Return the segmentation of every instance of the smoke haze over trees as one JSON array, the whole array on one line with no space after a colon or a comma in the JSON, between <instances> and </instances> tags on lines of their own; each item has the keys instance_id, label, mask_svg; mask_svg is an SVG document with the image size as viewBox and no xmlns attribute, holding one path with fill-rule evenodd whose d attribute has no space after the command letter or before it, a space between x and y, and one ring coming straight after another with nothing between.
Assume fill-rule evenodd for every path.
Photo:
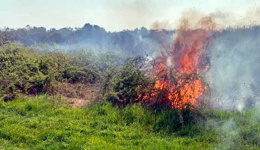
<instances>
[{"instance_id":1,"label":"smoke haze over trees","mask_svg":"<svg viewBox=\"0 0 260 150\"><path fill-rule=\"evenodd\" d=\"M158 35L159 33L155 30L149 30L144 27L140 29L130 30L126 30L119 32L107 32L105 29L98 26L87 23L81 28L63 28L58 30L53 28L49 30L43 27L30 27L29 25L24 28L18 29L11 29L7 28L1 31L0 35L8 34L10 40L14 41L19 42L26 46L30 46L39 44L58 45L62 49L80 49L99 50L103 50L123 51L129 54L139 54L150 53L155 50L159 48L161 42ZM173 31L168 31L164 30L159 32L169 39L169 45L173 36Z\"/></svg>"}]
</instances>

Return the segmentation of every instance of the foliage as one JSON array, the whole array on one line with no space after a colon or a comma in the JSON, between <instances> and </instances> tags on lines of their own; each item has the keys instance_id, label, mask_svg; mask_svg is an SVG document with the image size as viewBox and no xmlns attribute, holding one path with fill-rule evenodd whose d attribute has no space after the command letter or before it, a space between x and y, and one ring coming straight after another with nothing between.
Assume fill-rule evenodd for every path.
<instances>
[{"instance_id":1,"label":"foliage","mask_svg":"<svg viewBox=\"0 0 260 150\"><path fill-rule=\"evenodd\" d=\"M139 95L142 91L143 87L148 86L151 82L149 78L145 77L144 73L141 70L144 64L144 58L142 57L134 57L136 58L132 58L128 59L126 63L121 67L116 70L112 73L110 72L102 86L103 93L106 100L111 102L120 106L122 105L125 106L132 103L140 102L140 99L138 99Z\"/></svg>"},{"instance_id":2,"label":"foliage","mask_svg":"<svg viewBox=\"0 0 260 150\"><path fill-rule=\"evenodd\" d=\"M27 93L34 92L34 90L41 91L42 91L43 85L47 83L47 78L40 70L40 69L37 64L38 59L37 58L33 53L29 53L24 47L17 45L6 45L2 47L0 47L0 70L1 74L0 79L1 90L3 90L5 95L4 94L5 100L7 100L15 96L16 92Z\"/></svg>"},{"instance_id":3,"label":"foliage","mask_svg":"<svg viewBox=\"0 0 260 150\"><path fill-rule=\"evenodd\" d=\"M0 46L4 45L9 43L10 40L13 40L11 36L12 36L10 33L9 34L7 29L3 31L0 30Z\"/></svg>"},{"instance_id":4,"label":"foliage","mask_svg":"<svg viewBox=\"0 0 260 150\"><path fill-rule=\"evenodd\" d=\"M79 60L80 55L66 55L60 52L53 52L39 53L35 50L24 47L18 44L6 44L0 48L0 89L3 95L5 102L14 98L20 93L27 94L31 94L35 95L39 93L55 93L59 87L57 87L59 82L67 82L73 84L81 83L86 84L90 84L98 82L101 78L100 75L100 67L97 66L100 64L90 64L91 60L83 60L82 64L75 62L75 60Z\"/></svg>"}]
</instances>

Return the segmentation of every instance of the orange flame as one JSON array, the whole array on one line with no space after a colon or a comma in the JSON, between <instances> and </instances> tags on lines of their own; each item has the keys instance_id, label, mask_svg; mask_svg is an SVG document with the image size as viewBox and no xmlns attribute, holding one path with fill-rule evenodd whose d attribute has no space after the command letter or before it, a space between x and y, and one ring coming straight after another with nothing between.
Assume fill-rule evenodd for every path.
<instances>
[{"instance_id":1,"label":"orange flame","mask_svg":"<svg viewBox=\"0 0 260 150\"><path fill-rule=\"evenodd\" d=\"M177 36L173 43L172 47L170 51L164 50L162 53L162 55L156 58L159 62L155 67L156 81L154 87L156 90L149 95L144 96L144 99L160 99L161 102L165 102L170 105L173 109L179 109L177 110L185 109L189 105L193 106L199 104L197 100L202 96L207 89L207 86L203 83L200 74L209 67L209 63L206 56L206 50L210 44L212 39L212 31L216 26L209 17L201 19L200 23L201 27L198 29L190 30L185 27L188 23L184 21L177 33Z\"/></svg>"}]
</instances>

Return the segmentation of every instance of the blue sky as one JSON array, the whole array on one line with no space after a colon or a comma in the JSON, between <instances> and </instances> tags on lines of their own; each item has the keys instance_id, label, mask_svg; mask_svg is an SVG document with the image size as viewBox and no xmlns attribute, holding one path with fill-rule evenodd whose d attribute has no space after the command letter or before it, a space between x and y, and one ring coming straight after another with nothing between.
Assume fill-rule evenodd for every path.
<instances>
[{"instance_id":1,"label":"blue sky","mask_svg":"<svg viewBox=\"0 0 260 150\"><path fill-rule=\"evenodd\" d=\"M190 9L195 9L205 13L217 12L215 11L238 13L253 9L260 6L260 0L126 0L53 0L0 0L0 28L7 27L15 28L24 27L28 24L32 26L43 26L48 28L77 27L81 27L86 23L96 24L104 28L109 31L117 31L125 29L132 29L144 26L149 28L156 21L166 21L174 24L180 17L183 11L186 11Z\"/></svg>"}]
</instances>

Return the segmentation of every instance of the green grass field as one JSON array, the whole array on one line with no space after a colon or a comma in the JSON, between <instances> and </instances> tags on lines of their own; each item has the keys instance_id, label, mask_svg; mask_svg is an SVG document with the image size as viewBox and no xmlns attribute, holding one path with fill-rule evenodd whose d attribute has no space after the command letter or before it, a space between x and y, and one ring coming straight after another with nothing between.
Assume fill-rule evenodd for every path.
<instances>
[{"instance_id":1,"label":"green grass field","mask_svg":"<svg viewBox=\"0 0 260 150\"><path fill-rule=\"evenodd\" d=\"M134 105L123 108L117 108L106 102L91 105L84 109L73 109L68 106L62 104L55 106L44 96L40 96L29 100L22 98L6 103L0 100L0 149L95 149L152 149L156 150L161 149L233 149L260 149L260 110L253 109L242 112L233 112L217 111L205 112L205 116L203 120L198 120L193 124L188 124L181 128L177 128L175 123L176 119L174 113L166 112L152 113L138 105Z\"/></svg>"}]
</instances>

